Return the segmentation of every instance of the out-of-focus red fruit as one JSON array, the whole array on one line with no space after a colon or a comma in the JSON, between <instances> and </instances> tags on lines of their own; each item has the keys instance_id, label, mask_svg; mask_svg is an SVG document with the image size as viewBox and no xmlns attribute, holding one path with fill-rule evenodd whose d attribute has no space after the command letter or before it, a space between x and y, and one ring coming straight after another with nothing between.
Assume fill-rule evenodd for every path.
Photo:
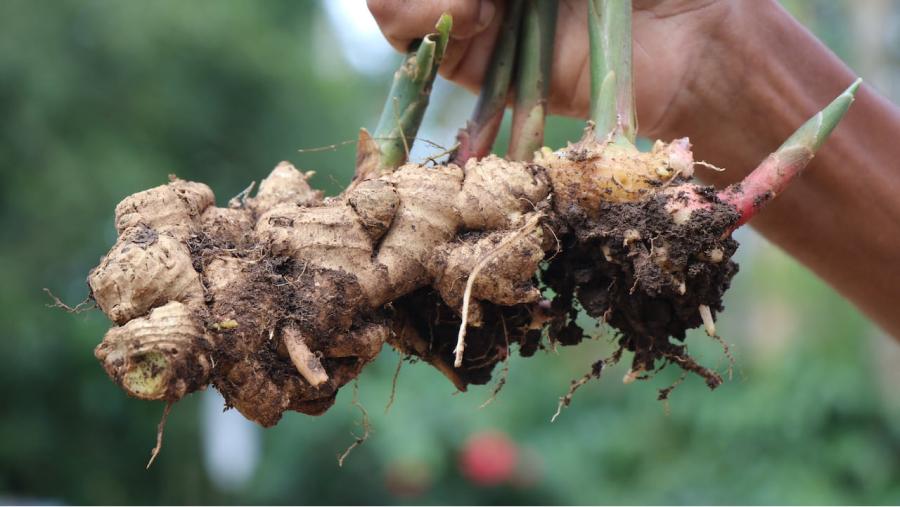
<instances>
[{"instance_id":1,"label":"out-of-focus red fruit","mask_svg":"<svg viewBox=\"0 0 900 507\"><path fill-rule=\"evenodd\" d=\"M461 452L459 465L461 474L474 483L484 486L497 485L509 481L516 471L519 455L518 447L504 434L497 431L489 431L473 435L466 443Z\"/></svg>"}]
</instances>

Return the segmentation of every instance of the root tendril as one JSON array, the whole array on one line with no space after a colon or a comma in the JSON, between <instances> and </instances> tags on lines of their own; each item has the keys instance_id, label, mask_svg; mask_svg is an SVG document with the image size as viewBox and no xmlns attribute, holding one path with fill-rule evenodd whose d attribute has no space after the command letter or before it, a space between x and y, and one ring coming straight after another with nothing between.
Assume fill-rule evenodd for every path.
<instances>
[{"instance_id":1,"label":"root tendril","mask_svg":"<svg viewBox=\"0 0 900 507\"><path fill-rule=\"evenodd\" d=\"M541 213L536 213L515 233L503 239L498 246L480 258L476 265L468 277L465 290L463 296L461 315L462 320L459 329L456 346L454 350L455 358L454 365L457 369L462 366L463 358L463 354L465 347L465 338L472 290L477 277L485 266L512 245L521 237L528 233L531 229L537 225L542 217Z\"/></svg>"},{"instance_id":2,"label":"root tendril","mask_svg":"<svg viewBox=\"0 0 900 507\"><path fill-rule=\"evenodd\" d=\"M67 312L75 314L90 310L96 305L95 302L92 306L92 299L90 295L73 307L70 306L61 301L58 297L54 295L50 289L44 287L43 291L53 300L53 304L47 304L47 308L61 308Z\"/></svg>"},{"instance_id":3,"label":"root tendril","mask_svg":"<svg viewBox=\"0 0 900 507\"><path fill-rule=\"evenodd\" d=\"M157 428L156 443L154 447L151 451L151 455L149 460L146 465L145 469L149 470L149 469L161 451L164 430L167 422L167 420L174 402L168 401L165 407L161 418L158 424Z\"/></svg>"},{"instance_id":4,"label":"root tendril","mask_svg":"<svg viewBox=\"0 0 900 507\"><path fill-rule=\"evenodd\" d=\"M359 401L359 394L358 381L354 381L353 392L352 405L358 408L362 415L361 424L363 428L363 436L352 435L356 438L345 451L338 456L338 466L342 467L345 460L354 449L367 441L370 435L370 426L368 413Z\"/></svg>"}]
</instances>

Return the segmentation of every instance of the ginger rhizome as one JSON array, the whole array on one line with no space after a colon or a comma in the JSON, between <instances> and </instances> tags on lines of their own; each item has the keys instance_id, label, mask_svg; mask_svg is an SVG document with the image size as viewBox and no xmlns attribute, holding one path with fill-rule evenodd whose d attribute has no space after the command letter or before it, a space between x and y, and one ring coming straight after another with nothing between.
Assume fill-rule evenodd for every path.
<instances>
[{"instance_id":1,"label":"ginger rhizome","mask_svg":"<svg viewBox=\"0 0 900 507\"><path fill-rule=\"evenodd\" d=\"M489 381L494 365L508 357L512 343L526 356L549 344L575 345L586 335L574 321L579 309L617 330L620 350L632 352L631 381L668 363L700 375L711 388L722 383L720 375L691 359L683 343L686 330L702 325L714 336L714 320L737 266L731 259L738 245L730 235L797 176L848 108L858 82L812 119L741 183L720 191L692 181L695 164L688 139L655 143L647 153L635 149L630 65L630 5L627 1L590 2L595 96L593 120L581 141L559 150L540 148L531 160L509 160L488 154L512 72L499 72L462 136L464 149L442 165L404 163L447 41L448 18L404 60L386 106L400 124L384 120L373 135L361 132L356 177L342 195L326 198L309 186L307 174L282 161L260 185L258 192L217 208L212 190L204 184L178 180L129 196L116 207L117 242L87 278L93 299L115 324L94 352L112 379L133 397L172 402L211 384L223 394L227 404L265 427L275 424L287 410L319 415L333 405L337 390L355 378L386 344L431 363L459 389ZM546 56L548 14L526 7L520 21L505 25L495 61L508 66L509 54L526 59L530 51L516 51L516 39ZM547 90L532 81L546 79L547 64L516 74L514 88L537 90L520 106L523 119L515 146L541 145ZM629 44L610 44L596 33L604 30Z\"/></svg>"}]
</instances>

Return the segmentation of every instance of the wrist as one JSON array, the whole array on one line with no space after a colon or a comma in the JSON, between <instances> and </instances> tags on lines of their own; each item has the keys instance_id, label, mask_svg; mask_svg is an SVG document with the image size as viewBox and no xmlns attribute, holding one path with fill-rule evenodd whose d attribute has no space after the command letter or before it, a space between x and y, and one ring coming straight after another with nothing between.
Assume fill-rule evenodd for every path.
<instances>
[{"instance_id":1,"label":"wrist","mask_svg":"<svg viewBox=\"0 0 900 507\"><path fill-rule=\"evenodd\" d=\"M718 184L732 183L747 173L769 153L773 151L801 124L848 85L854 76L836 57L774 0L760 0L752 2L731 1L728 13L711 28L704 49L696 55L691 70L693 76L660 126L657 136L665 139L689 135L694 144L697 157L729 169L726 173L711 175L709 179Z\"/></svg>"}]
</instances>

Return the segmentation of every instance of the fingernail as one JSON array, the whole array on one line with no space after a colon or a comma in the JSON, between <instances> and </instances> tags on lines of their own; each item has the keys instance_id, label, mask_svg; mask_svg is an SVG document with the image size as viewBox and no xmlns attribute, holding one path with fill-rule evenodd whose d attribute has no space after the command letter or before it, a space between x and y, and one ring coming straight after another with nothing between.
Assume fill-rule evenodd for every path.
<instances>
[{"instance_id":1,"label":"fingernail","mask_svg":"<svg viewBox=\"0 0 900 507\"><path fill-rule=\"evenodd\" d=\"M477 31L480 32L486 29L494 19L496 12L495 0L481 0L480 5L478 19Z\"/></svg>"}]
</instances>

